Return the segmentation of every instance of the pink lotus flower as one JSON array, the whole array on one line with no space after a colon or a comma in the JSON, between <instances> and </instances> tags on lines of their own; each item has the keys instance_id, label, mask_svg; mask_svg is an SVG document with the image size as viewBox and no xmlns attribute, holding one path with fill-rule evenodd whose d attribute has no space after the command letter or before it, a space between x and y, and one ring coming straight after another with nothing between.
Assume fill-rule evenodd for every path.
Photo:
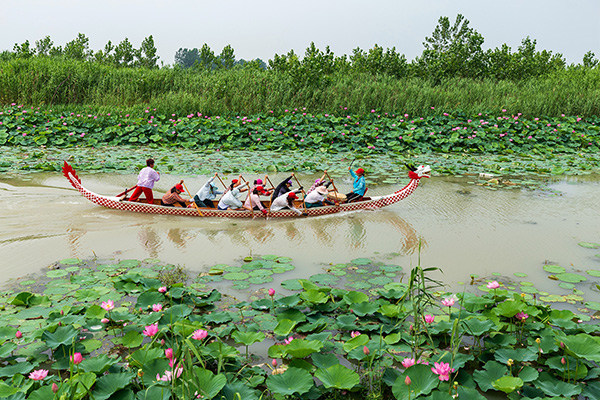
<instances>
[{"instance_id":1,"label":"pink lotus flower","mask_svg":"<svg viewBox=\"0 0 600 400\"><path fill-rule=\"evenodd\" d=\"M158 291L158 292L163 293L165 293L167 291L167 287L165 286L163 286L159 288Z\"/></svg>"},{"instance_id":2,"label":"pink lotus flower","mask_svg":"<svg viewBox=\"0 0 600 400\"><path fill-rule=\"evenodd\" d=\"M500 287L500 284L496 281L492 281L486 285L488 289L496 289Z\"/></svg>"},{"instance_id":3,"label":"pink lotus flower","mask_svg":"<svg viewBox=\"0 0 600 400\"><path fill-rule=\"evenodd\" d=\"M405 384L408 386L412 385L411 384L411 380L409 376L407 375L405 379Z\"/></svg>"},{"instance_id":4,"label":"pink lotus flower","mask_svg":"<svg viewBox=\"0 0 600 400\"><path fill-rule=\"evenodd\" d=\"M171 348L167 348L165 351L165 355L167 359L171 360L173 357L173 349Z\"/></svg>"},{"instance_id":5,"label":"pink lotus flower","mask_svg":"<svg viewBox=\"0 0 600 400\"><path fill-rule=\"evenodd\" d=\"M153 304L152 306L152 310L155 312L159 312L162 311L163 307L162 304Z\"/></svg>"},{"instance_id":6,"label":"pink lotus flower","mask_svg":"<svg viewBox=\"0 0 600 400\"><path fill-rule=\"evenodd\" d=\"M370 353L370 352L369 348L365 345L363 348L363 352L365 355L369 355Z\"/></svg>"},{"instance_id":7,"label":"pink lotus flower","mask_svg":"<svg viewBox=\"0 0 600 400\"><path fill-rule=\"evenodd\" d=\"M401 364L405 368L407 368L411 366L415 365L415 359L411 358L404 358Z\"/></svg>"},{"instance_id":8,"label":"pink lotus flower","mask_svg":"<svg viewBox=\"0 0 600 400\"><path fill-rule=\"evenodd\" d=\"M171 382L174 377L179 378L181 375L183 371L183 367L175 368L174 372L167 370L166 370L163 376L160 376L160 374L157 374L156 379L159 381Z\"/></svg>"},{"instance_id":9,"label":"pink lotus flower","mask_svg":"<svg viewBox=\"0 0 600 400\"><path fill-rule=\"evenodd\" d=\"M48 370L40 369L31 372L28 377L33 380L40 381L38 380L43 380L47 376L49 371Z\"/></svg>"},{"instance_id":10,"label":"pink lotus flower","mask_svg":"<svg viewBox=\"0 0 600 400\"><path fill-rule=\"evenodd\" d=\"M434 322L435 317L432 315L428 314L424 316L425 322L428 324L430 324Z\"/></svg>"},{"instance_id":11,"label":"pink lotus flower","mask_svg":"<svg viewBox=\"0 0 600 400\"><path fill-rule=\"evenodd\" d=\"M272 288L271 287L268 291L269 296L273 297L275 294L276 293L274 289Z\"/></svg>"},{"instance_id":12,"label":"pink lotus flower","mask_svg":"<svg viewBox=\"0 0 600 400\"><path fill-rule=\"evenodd\" d=\"M80 364L83 360L82 354L79 352L77 352L70 356L70 361L74 363L76 365Z\"/></svg>"},{"instance_id":13,"label":"pink lotus flower","mask_svg":"<svg viewBox=\"0 0 600 400\"><path fill-rule=\"evenodd\" d=\"M278 364L276 359L272 359L272 362L271 363L273 367L277 367Z\"/></svg>"},{"instance_id":14,"label":"pink lotus flower","mask_svg":"<svg viewBox=\"0 0 600 400\"><path fill-rule=\"evenodd\" d=\"M523 312L520 312L515 315L516 318L523 322L529 317L529 315Z\"/></svg>"},{"instance_id":15,"label":"pink lotus flower","mask_svg":"<svg viewBox=\"0 0 600 400\"><path fill-rule=\"evenodd\" d=\"M351 338L354 338L360 335L361 333L358 331L352 331L350 335L351 335Z\"/></svg>"},{"instance_id":16,"label":"pink lotus flower","mask_svg":"<svg viewBox=\"0 0 600 400\"><path fill-rule=\"evenodd\" d=\"M154 323L156 324L147 325L142 333L144 336L151 337L155 336L158 332L158 323Z\"/></svg>"},{"instance_id":17,"label":"pink lotus flower","mask_svg":"<svg viewBox=\"0 0 600 400\"><path fill-rule=\"evenodd\" d=\"M205 330L199 329L195 331L194 331L192 335L192 339L198 340L202 340L206 338L208 336L208 332Z\"/></svg>"},{"instance_id":18,"label":"pink lotus flower","mask_svg":"<svg viewBox=\"0 0 600 400\"><path fill-rule=\"evenodd\" d=\"M111 300L106 301L108 302L103 302L101 303L101 307L107 311L114 309L114 302Z\"/></svg>"},{"instance_id":19,"label":"pink lotus flower","mask_svg":"<svg viewBox=\"0 0 600 400\"><path fill-rule=\"evenodd\" d=\"M455 302L454 298L450 297L448 298L444 298L441 302L443 306L449 307L453 306Z\"/></svg>"},{"instance_id":20,"label":"pink lotus flower","mask_svg":"<svg viewBox=\"0 0 600 400\"><path fill-rule=\"evenodd\" d=\"M284 339L285 346L286 345L287 345L291 343L294 339L293 336L288 337L290 338Z\"/></svg>"},{"instance_id":21,"label":"pink lotus flower","mask_svg":"<svg viewBox=\"0 0 600 400\"><path fill-rule=\"evenodd\" d=\"M455 371L454 368L450 369L450 365L451 364L442 362L438 363L434 363L435 368L431 368L432 372L433 372L438 375L439 380L442 381L448 381L449 379L449 373Z\"/></svg>"},{"instance_id":22,"label":"pink lotus flower","mask_svg":"<svg viewBox=\"0 0 600 400\"><path fill-rule=\"evenodd\" d=\"M101 318L101 323L105 324L110 322L111 321L107 318L103 318L102 320Z\"/></svg>"},{"instance_id":23,"label":"pink lotus flower","mask_svg":"<svg viewBox=\"0 0 600 400\"><path fill-rule=\"evenodd\" d=\"M23 336L21 331L18 330L15 334L15 337L18 339L22 338L22 336Z\"/></svg>"}]
</instances>

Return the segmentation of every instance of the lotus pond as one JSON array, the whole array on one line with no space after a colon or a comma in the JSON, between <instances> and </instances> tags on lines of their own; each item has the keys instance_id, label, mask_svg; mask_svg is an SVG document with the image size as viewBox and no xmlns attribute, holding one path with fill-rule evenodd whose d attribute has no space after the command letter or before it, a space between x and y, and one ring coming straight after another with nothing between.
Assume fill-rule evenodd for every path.
<instances>
[{"instance_id":1,"label":"lotus pond","mask_svg":"<svg viewBox=\"0 0 600 400\"><path fill-rule=\"evenodd\" d=\"M600 308L600 303L589 302L575 312L553 307L549 296L539 296L501 279L479 279L456 292L447 292L439 282L429 276L436 268L406 268L362 258L329 267L328 271L305 279L286 279L270 288L274 274L284 276L295 268L293 258L267 255L245 258L234 265L214 265L207 273L193 274L155 259L98 260L62 259L41 278L20 282L20 287L1 292L0 396L11 399L80 398L107 399L165 399L174 398L235 399L348 398L399 399L418 398L447 399L458 398L483 399L498 393L513 398L596 398L600 397L598 326L588 322ZM562 267L548 264L543 270L560 280L573 282ZM243 299L221 292L222 282L232 282ZM586 278L598 285L600 270L589 270ZM582 279L576 279L571 289L577 294ZM600 244L582 243L582 247L599 248Z\"/></svg>"}]
</instances>

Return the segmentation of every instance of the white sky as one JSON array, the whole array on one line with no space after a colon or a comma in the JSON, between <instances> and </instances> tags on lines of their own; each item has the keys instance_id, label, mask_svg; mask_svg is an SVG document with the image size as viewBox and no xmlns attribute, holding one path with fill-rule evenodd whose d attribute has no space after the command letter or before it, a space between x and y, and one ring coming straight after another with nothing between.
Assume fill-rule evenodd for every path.
<instances>
[{"instance_id":1,"label":"white sky","mask_svg":"<svg viewBox=\"0 0 600 400\"><path fill-rule=\"evenodd\" d=\"M423 52L423 40L432 33L440 16L448 16L453 23L458 12L463 14L484 38L484 49L497 47L506 42L514 52L526 35L537 40L537 49L562 53L569 63L581 63L583 55L590 50L600 59L600 0L508 0L500 1L478 0L305 0L301 1L273 0L32 0L3 0L0 9L0 51L13 49L14 44L29 40L33 47L35 42L49 34L55 45L63 45L82 33L89 37L92 50L100 50L110 39L115 45L127 37L137 49L145 37L152 34L162 63L173 64L175 52L180 48L200 48L206 42L217 55L228 43L234 48L236 60L260 58L266 62L276 54L284 54L292 49L301 56L312 40L322 51L328 44L335 55L351 54L356 46L368 51L375 43L385 48L394 47L410 61Z\"/></svg>"}]
</instances>

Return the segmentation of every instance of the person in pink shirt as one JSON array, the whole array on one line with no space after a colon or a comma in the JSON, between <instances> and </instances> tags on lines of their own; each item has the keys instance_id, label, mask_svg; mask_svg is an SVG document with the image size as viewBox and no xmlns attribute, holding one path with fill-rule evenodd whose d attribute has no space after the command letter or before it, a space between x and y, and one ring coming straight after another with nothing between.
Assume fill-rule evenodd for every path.
<instances>
[{"instance_id":1,"label":"person in pink shirt","mask_svg":"<svg viewBox=\"0 0 600 400\"><path fill-rule=\"evenodd\" d=\"M252 192L248 196L243 206L244 209L252 210L260 210L263 214L267 214L268 211L264 208L260 199L260 194L267 196L270 194L264 190L263 186L256 186Z\"/></svg>"},{"instance_id":2,"label":"person in pink shirt","mask_svg":"<svg viewBox=\"0 0 600 400\"><path fill-rule=\"evenodd\" d=\"M130 201L137 201L139 197L142 193L144 194L148 204L153 204L154 199L152 190L154 186L155 182L160 181L160 174L153 169L155 161L151 158L146 160L146 167L141 170L138 176L138 182L136 187L129 200Z\"/></svg>"}]
</instances>

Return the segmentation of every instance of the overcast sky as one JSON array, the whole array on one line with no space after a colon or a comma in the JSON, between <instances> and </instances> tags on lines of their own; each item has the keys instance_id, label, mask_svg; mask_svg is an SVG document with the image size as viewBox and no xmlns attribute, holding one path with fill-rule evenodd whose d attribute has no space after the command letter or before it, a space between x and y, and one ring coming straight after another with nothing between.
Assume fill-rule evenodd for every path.
<instances>
[{"instance_id":1,"label":"overcast sky","mask_svg":"<svg viewBox=\"0 0 600 400\"><path fill-rule=\"evenodd\" d=\"M3 0L0 9L0 50L12 50L14 45L29 40L33 47L35 42L49 34L55 45L63 45L83 32L90 40L90 47L95 51L103 48L110 39L115 45L127 37L137 49L145 37L152 35L161 61L166 64L173 64L175 52L180 48L200 48L206 42L217 55L228 43L234 48L236 59L261 59L266 62L276 54L283 54L292 49L301 56L312 40L322 50L328 45L336 55L350 54L356 46L368 51L375 43L385 48L394 47L410 61L423 52L423 40L432 33L440 16L448 16L453 23L457 14L463 14L470 22L470 26L484 36L484 49L497 47L506 42L515 52L524 37L537 39L537 48L563 54L568 63L581 63L583 55L590 50L600 59L600 0L509 0L499 1L477 0L309 0L298 1L274 0L44 0Z\"/></svg>"}]
</instances>

